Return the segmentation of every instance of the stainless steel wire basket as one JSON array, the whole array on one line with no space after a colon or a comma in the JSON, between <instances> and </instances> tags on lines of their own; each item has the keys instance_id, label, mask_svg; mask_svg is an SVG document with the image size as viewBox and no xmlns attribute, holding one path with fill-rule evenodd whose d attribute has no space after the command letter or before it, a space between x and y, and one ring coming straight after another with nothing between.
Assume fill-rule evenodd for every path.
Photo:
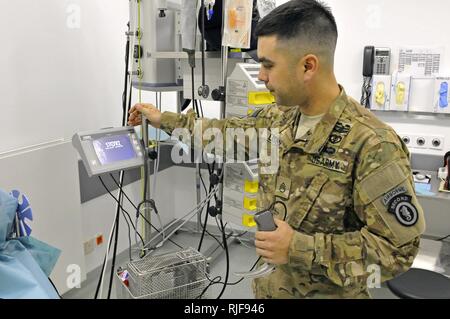
<instances>
[{"instance_id":1,"label":"stainless steel wire basket","mask_svg":"<svg viewBox=\"0 0 450 319\"><path fill-rule=\"evenodd\" d=\"M192 247L181 251L168 253L157 256L147 256L139 260L128 263L126 269L129 275L128 280L128 288L123 282L118 273L116 273L116 281L118 286L117 293L119 298L130 299L195 299L199 297L208 284L207 273L207 265L206 258ZM201 298L205 298L204 294Z\"/></svg>"}]
</instances>

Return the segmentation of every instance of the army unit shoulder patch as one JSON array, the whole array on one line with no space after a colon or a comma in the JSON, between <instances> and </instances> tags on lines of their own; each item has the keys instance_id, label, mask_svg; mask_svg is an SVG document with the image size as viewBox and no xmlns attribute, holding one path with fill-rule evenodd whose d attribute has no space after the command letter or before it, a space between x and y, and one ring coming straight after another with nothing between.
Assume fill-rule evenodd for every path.
<instances>
[{"instance_id":1,"label":"army unit shoulder patch","mask_svg":"<svg viewBox=\"0 0 450 319\"><path fill-rule=\"evenodd\" d=\"M405 187L400 186L384 195L382 200L383 204L387 207L388 212L394 215L399 223L404 226L410 227L416 224L419 216L417 208L412 204L412 197L406 194L407 192Z\"/></svg>"}]
</instances>

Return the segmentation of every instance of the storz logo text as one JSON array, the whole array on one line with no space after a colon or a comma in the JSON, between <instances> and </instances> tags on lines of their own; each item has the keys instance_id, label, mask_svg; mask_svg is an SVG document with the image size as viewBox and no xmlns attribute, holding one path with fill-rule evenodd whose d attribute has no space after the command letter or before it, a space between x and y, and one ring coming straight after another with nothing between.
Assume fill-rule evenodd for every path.
<instances>
[{"instance_id":1,"label":"storz logo text","mask_svg":"<svg viewBox=\"0 0 450 319\"><path fill-rule=\"evenodd\" d=\"M106 144L106 149L108 150L112 149L121 148L123 147L120 141L110 141L112 142L108 142L104 143Z\"/></svg>"}]
</instances>

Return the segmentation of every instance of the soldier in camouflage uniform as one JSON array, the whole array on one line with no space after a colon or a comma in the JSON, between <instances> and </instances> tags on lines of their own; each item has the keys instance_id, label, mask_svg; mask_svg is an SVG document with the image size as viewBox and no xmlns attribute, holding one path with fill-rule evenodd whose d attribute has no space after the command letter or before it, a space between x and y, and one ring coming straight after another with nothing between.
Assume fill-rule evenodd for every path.
<instances>
[{"instance_id":1,"label":"soldier in camouflage uniform","mask_svg":"<svg viewBox=\"0 0 450 319\"><path fill-rule=\"evenodd\" d=\"M258 56L262 63L259 77L275 95L278 105L265 108L246 118L217 120L202 119L202 129L219 128L223 132L228 128L279 128L280 165L277 174L260 174L260 188L258 194L258 207L265 210L276 200L282 200L287 206L286 222L283 209L277 210L276 223L278 228L272 232L256 232L257 253L267 262L277 265L275 272L252 283L256 298L369 298L367 283L376 268L380 270L380 282L386 281L404 272L411 266L419 248L419 239L425 228L423 212L415 195L408 150L393 130L347 95L335 80L332 68L337 32L331 11L316 0L293 0L279 7L261 21L258 26ZM170 133L176 128L187 128L193 131L196 116L191 111L186 115L157 111L151 104L133 106L129 124L140 124L139 114L143 113L152 124ZM302 115L313 115L324 114L315 127L299 138L296 134ZM307 51L297 55L289 52L295 44L295 40ZM282 29L285 23L290 29Z\"/></svg>"}]
</instances>

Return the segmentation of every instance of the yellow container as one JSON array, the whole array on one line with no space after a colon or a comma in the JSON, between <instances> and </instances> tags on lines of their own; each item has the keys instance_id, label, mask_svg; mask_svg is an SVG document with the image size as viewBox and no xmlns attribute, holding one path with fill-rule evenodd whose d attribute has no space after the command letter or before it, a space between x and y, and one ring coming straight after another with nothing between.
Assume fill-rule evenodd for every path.
<instances>
[{"instance_id":1,"label":"yellow container","mask_svg":"<svg viewBox=\"0 0 450 319\"><path fill-rule=\"evenodd\" d=\"M244 191L247 193L256 194L258 191L259 184L258 180L254 181L245 180Z\"/></svg>"},{"instance_id":2,"label":"yellow container","mask_svg":"<svg viewBox=\"0 0 450 319\"><path fill-rule=\"evenodd\" d=\"M243 205L246 210L252 211L256 211L257 207L257 199L255 198L244 197L244 205Z\"/></svg>"},{"instance_id":3,"label":"yellow container","mask_svg":"<svg viewBox=\"0 0 450 319\"><path fill-rule=\"evenodd\" d=\"M246 214L242 214L242 225L246 227L256 227L257 224L256 223L253 215Z\"/></svg>"},{"instance_id":4,"label":"yellow container","mask_svg":"<svg viewBox=\"0 0 450 319\"><path fill-rule=\"evenodd\" d=\"M275 103L275 99L273 95L269 92L249 92L248 95L248 103L251 105L263 105Z\"/></svg>"}]
</instances>

